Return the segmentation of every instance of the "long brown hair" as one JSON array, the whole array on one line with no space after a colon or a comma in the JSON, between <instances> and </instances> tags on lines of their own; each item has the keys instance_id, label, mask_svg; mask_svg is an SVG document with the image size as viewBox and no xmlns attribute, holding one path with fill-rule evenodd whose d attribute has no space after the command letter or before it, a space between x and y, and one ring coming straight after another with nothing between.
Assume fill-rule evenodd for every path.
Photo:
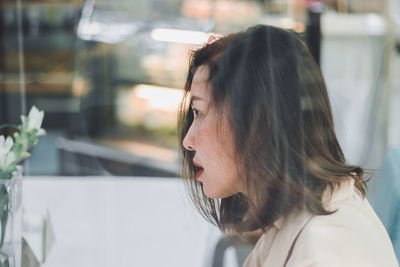
<instances>
[{"instance_id":1,"label":"long brown hair","mask_svg":"<svg viewBox=\"0 0 400 267\"><path fill-rule=\"evenodd\" d=\"M285 216L295 208L301 208L304 204L313 214L326 215L334 212L325 209L322 202L322 194L327 187L333 188L343 180L350 177L355 180L355 185L365 198L366 187L363 168L346 164L345 158L335 135L331 109L324 80L320 71L306 47L292 34L278 28L262 25L257 25L244 31L223 37L212 43L192 52L190 57L189 70L185 86L185 93L179 112L178 130L183 163L182 174L187 184L196 207L205 218L219 226L220 230L228 230L239 233L260 229L264 230L281 216ZM211 105L218 109L227 108L229 116L225 117L233 134L235 152L240 177L245 180L246 194L238 193L224 199L210 199L203 193L202 186L195 178L193 160L195 151L189 151L184 148L182 142L193 120L192 110L188 102L188 96L195 71L201 64L209 67L208 83L211 89Z\"/></svg>"}]
</instances>

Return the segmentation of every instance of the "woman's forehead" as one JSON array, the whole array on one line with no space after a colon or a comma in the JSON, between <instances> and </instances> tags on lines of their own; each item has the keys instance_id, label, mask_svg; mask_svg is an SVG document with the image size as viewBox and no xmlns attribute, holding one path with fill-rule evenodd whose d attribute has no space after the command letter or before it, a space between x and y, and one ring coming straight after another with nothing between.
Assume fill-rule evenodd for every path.
<instances>
[{"instance_id":1,"label":"woman's forehead","mask_svg":"<svg viewBox=\"0 0 400 267\"><path fill-rule=\"evenodd\" d=\"M209 71L207 66L202 65L198 67L194 75L191 86L190 94L193 101L200 98L205 99L207 98L208 94L207 88Z\"/></svg>"},{"instance_id":2,"label":"woman's forehead","mask_svg":"<svg viewBox=\"0 0 400 267\"><path fill-rule=\"evenodd\" d=\"M199 84L202 83L207 83L208 78L209 74L209 68L206 66L204 65L202 65L198 67L193 77L192 84L192 85L195 83Z\"/></svg>"}]
</instances>

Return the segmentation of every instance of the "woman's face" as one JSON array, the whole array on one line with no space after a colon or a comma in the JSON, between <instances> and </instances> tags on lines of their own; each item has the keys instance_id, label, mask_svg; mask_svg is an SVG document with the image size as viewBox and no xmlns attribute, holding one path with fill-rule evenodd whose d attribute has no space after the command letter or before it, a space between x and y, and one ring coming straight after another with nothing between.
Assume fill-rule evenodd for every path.
<instances>
[{"instance_id":1,"label":"woman's face","mask_svg":"<svg viewBox=\"0 0 400 267\"><path fill-rule=\"evenodd\" d=\"M232 195L238 192L242 192L242 187L241 182L237 173L237 166L234 159L234 149L232 135L227 120L224 116L219 115L215 109L209 106L211 88L209 88L207 83L208 75L208 67L204 66L200 66L195 73L192 82L190 95L191 99L191 106L193 111L194 119L182 143L186 149L195 152L193 162L196 167L196 179L202 183L204 193L211 198L224 198Z\"/></svg>"}]
</instances>

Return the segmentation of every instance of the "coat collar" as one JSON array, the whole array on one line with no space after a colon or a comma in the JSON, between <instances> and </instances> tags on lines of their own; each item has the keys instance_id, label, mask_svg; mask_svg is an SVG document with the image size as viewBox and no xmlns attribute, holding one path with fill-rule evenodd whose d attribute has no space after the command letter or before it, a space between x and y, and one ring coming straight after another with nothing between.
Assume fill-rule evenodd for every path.
<instances>
[{"instance_id":1,"label":"coat collar","mask_svg":"<svg viewBox=\"0 0 400 267\"><path fill-rule=\"evenodd\" d=\"M282 216L278 218L273 224L278 230L280 230L285 220L283 216Z\"/></svg>"},{"instance_id":2,"label":"coat collar","mask_svg":"<svg viewBox=\"0 0 400 267\"><path fill-rule=\"evenodd\" d=\"M341 181L339 185L334 185L333 190L329 187L328 186L322 195L322 201L327 208L328 208L333 205L337 202L345 200L350 198L353 197L355 192L359 194L360 195L361 194L358 189L355 188L354 183L354 179L350 178L343 181Z\"/></svg>"},{"instance_id":3,"label":"coat collar","mask_svg":"<svg viewBox=\"0 0 400 267\"><path fill-rule=\"evenodd\" d=\"M309 212L305 206L302 210L297 210L290 213L286 219L280 218L274 222L274 226L279 229L276 236L273 244L269 252L269 256L267 260L263 266L283 266L288 255L288 250L298 234L305 225L314 215Z\"/></svg>"},{"instance_id":4,"label":"coat collar","mask_svg":"<svg viewBox=\"0 0 400 267\"><path fill-rule=\"evenodd\" d=\"M282 217L278 218L273 224L278 230L278 231L273 244L269 252L269 256L264 266L279 266L283 266L288 255L288 250L301 230L315 215L310 212L304 205L303 209L293 211L286 218ZM354 179L349 179L340 183L340 186L335 186L332 191L329 187L323 192L322 201L326 208L332 207L337 202L353 197L355 192L354 183Z\"/></svg>"}]
</instances>

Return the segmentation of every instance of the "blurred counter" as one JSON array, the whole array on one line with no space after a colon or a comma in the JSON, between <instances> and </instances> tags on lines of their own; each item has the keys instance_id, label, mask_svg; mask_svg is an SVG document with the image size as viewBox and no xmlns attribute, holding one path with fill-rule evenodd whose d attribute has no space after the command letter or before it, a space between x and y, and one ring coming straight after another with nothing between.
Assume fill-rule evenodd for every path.
<instances>
[{"instance_id":1,"label":"blurred counter","mask_svg":"<svg viewBox=\"0 0 400 267\"><path fill-rule=\"evenodd\" d=\"M25 214L44 214L49 213L55 237L55 241L43 266L48 267L104 267L115 266L122 267L126 266L147 267L155 266L192 267L209 266L214 246L221 234L218 230L200 217L186 194L182 180L174 178L106 177L32 177L24 177L23 184L23 205Z\"/></svg>"}]
</instances>

